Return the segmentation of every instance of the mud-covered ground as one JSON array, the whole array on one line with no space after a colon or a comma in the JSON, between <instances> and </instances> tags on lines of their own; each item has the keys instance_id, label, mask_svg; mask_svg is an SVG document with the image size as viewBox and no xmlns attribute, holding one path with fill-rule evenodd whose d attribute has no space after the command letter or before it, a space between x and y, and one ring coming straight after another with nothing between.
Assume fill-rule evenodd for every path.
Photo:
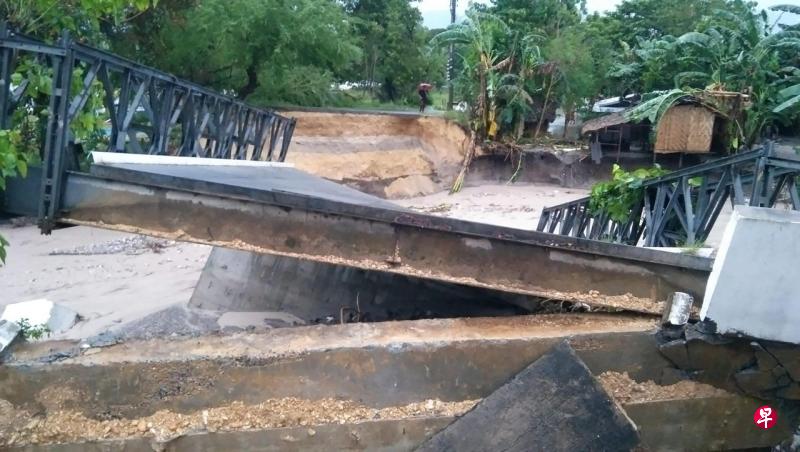
<instances>
[{"instance_id":1,"label":"mud-covered ground","mask_svg":"<svg viewBox=\"0 0 800 452\"><path fill-rule=\"evenodd\" d=\"M0 306L12 303L42 298L63 304L78 312L83 320L64 334L54 334L51 338L70 338L77 339L90 337L108 329L117 329L130 325L137 320L168 308L182 310L192 293L211 248L204 245L174 242L94 228L74 227L59 229L47 236L41 234L35 225L16 227L8 221L0 224L0 232L10 243L6 265L0 268ZM162 322L169 321L166 315Z\"/></svg>"}]
</instances>

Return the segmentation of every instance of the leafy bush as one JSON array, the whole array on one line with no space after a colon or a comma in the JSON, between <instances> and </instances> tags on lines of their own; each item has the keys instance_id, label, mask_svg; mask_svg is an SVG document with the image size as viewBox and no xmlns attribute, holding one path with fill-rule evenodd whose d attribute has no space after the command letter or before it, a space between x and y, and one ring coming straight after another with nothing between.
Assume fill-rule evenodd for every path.
<instances>
[{"instance_id":1,"label":"leafy bush","mask_svg":"<svg viewBox=\"0 0 800 452\"><path fill-rule=\"evenodd\" d=\"M46 335L48 336L52 332L46 324L36 325L31 325L27 318L21 318L17 323L20 328L20 334L23 339L28 340L38 340Z\"/></svg>"},{"instance_id":2,"label":"leafy bush","mask_svg":"<svg viewBox=\"0 0 800 452\"><path fill-rule=\"evenodd\" d=\"M16 130L0 130L0 192L4 191L6 187L6 178L21 175L23 178L27 173L27 160L25 154L20 153L18 149L20 145L21 137L20 131ZM5 264L7 241L0 234L0 265Z\"/></svg>"},{"instance_id":3,"label":"leafy bush","mask_svg":"<svg viewBox=\"0 0 800 452\"><path fill-rule=\"evenodd\" d=\"M651 168L641 168L628 173L618 165L614 164L612 171L612 180L595 184L591 191L589 206L590 211L595 215L608 214L613 221L624 222L628 220L632 209L642 200L644 193L642 183L647 179L661 176L669 172L656 165Z\"/></svg>"}]
</instances>

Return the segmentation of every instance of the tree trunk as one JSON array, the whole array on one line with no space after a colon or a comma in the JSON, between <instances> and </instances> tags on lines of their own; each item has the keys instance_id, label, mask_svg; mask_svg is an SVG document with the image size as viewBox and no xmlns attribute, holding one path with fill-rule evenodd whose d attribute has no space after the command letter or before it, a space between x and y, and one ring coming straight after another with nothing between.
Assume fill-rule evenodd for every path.
<instances>
[{"instance_id":1,"label":"tree trunk","mask_svg":"<svg viewBox=\"0 0 800 452\"><path fill-rule=\"evenodd\" d=\"M482 64L479 68L480 73L479 76L480 81L479 108L480 125L479 126L478 137L481 141L486 137L488 117L487 102L487 91L486 72Z\"/></svg>"},{"instance_id":2,"label":"tree trunk","mask_svg":"<svg viewBox=\"0 0 800 452\"><path fill-rule=\"evenodd\" d=\"M541 128L546 114L550 96L553 84L553 76L551 73L550 81L546 93L542 109L538 123L536 129L534 133L534 140L538 139Z\"/></svg>"},{"instance_id":3,"label":"tree trunk","mask_svg":"<svg viewBox=\"0 0 800 452\"><path fill-rule=\"evenodd\" d=\"M520 115L518 116L515 133L515 139L518 140L521 138L524 132L525 118L524 113L520 113Z\"/></svg>"},{"instance_id":4,"label":"tree trunk","mask_svg":"<svg viewBox=\"0 0 800 452\"><path fill-rule=\"evenodd\" d=\"M252 94L259 86L258 75L258 69L255 63L251 63L246 69L247 81L241 88L237 89L239 99L245 100L248 96Z\"/></svg>"},{"instance_id":5,"label":"tree trunk","mask_svg":"<svg viewBox=\"0 0 800 452\"><path fill-rule=\"evenodd\" d=\"M562 136L563 140L567 138L567 128L569 124L569 123L573 121L575 112L574 113L574 108L570 107L565 109L564 116L565 114L564 126Z\"/></svg>"}]
</instances>

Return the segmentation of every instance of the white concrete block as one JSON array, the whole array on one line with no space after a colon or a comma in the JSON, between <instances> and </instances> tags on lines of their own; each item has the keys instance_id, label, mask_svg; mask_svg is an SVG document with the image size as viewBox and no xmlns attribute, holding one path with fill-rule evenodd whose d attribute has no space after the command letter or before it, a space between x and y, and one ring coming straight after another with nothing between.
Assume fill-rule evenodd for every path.
<instances>
[{"instance_id":1,"label":"white concrete block","mask_svg":"<svg viewBox=\"0 0 800 452\"><path fill-rule=\"evenodd\" d=\"M0 354L2 354L5 350L14 340L20 332L20 327L16 323L0 320Z\"/></svg>"},{"instance_id":2,"label":"white concrete block","mask_svg":"<svg viewBox=\"0 0 800 452\"><path fill-rule=\"evenodd\" d=\"M737 205L725 230L707 285L700 318L714 320L721 334L742 334L752 337L800 344L800 212Z\"/></svg>"},{"instance_id":3,"label":"white concrete block","mask_svg":"<svg viewBox=\"0 0 800 452\"><path fill-rule=\"evenodd\" d=\"M18 303L10 304L5 307L0 320L7 320L11 322L18 322L23 319L27 319L28 323L32 326L47 325L52 332L56 333L64 331L72 327L78 321L78 314L71 309L64 306L45 299L37 299Z\"/></svg>"}]
</instances>

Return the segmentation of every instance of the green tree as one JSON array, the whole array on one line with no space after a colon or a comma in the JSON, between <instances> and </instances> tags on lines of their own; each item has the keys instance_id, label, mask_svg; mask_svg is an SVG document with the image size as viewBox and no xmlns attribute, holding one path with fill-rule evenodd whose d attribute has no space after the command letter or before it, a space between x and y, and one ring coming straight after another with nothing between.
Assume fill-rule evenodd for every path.
<instances>
[{"instance_id":1,"label":"green tree","mask_svg":"<svg viewBox=\"0 0 800 452\"><path fill-rule=\"evenodd\" d=\"M490 6L475 5L477 10L492 14L503 20L509 28L522 34L534 33L552 37L560 36L563 30L580 22L581 13L585 11L585 0L494 0Z\"/></svg>"},{"instance_id":2,"label":"green tree","mask_svg":"<svg viewBox=\"0 0 800 452\"><path fill-rule=\"evenodd\" d=\"M559 75L558 84L554 87L561 107L568 122L573 119L576 111L586 100L594 96L600 88L600 80L603 74L598 74L598 71L603 69L597 67L588 42L591 38L583 34L582 28L575 26L549 42L545 52L548 60L554 64ZM566 135L566 126L563 131Z\"/></svg>"},{"instance_id":3,"label":"green tree","mask_svg":"<svg viewBox=\"0 0 800 452\"><path fill-rule=\"evenodd\" d=\"M187 9L173 17L156 33L155 40L160 41L150 56L152 63L161 69L257 103L287 102L297 104L319 104L326 101L335 74L345 70L361 56L349 22L341 6L331 0L205 0L196 7Z\"/></svg>"},{"instance_id":4,"label":"green tree","mask_svg":"<svg viewBox=\"0 0 800 452\"><path fill-rule=\"evenodd\" d=\"M752 105L747 113L742 133L746 145L750 145L758 140L764 128L773 124L790 121L793 104L786 106L779 105L790 92L790 87L800 82L800 70L796 67L784 65L800 52L800 41L798 33L784 30L770 33L764 21L766 15L760 14L736 15L728 11L717 11L714 15L707 17L697 30L680 36L675 43L679 50L679 58L689 64L691 70L675 74L676 86L748 92Z\"/></svg>"},{"instance_id":5,"label":"green tree","mask_svg":"<svg viewBox=\"0 0 800 452\"><path fill-rule=\"evenodd\" d=\"M424 80L433 83L441 82L444 74L444 62L440 56L432 55L427 48L429 37L422 23L422 17L418 9L407 0L344 0L343 4L353 24L363 53L359 64L346 74L349 79L366 82L369 88L378 94L381 99L387 101L398 101L407 100L416 95L415 85Z\"/></svg>"},{"instance_id":6,"label":"green tree","mask_svg":"<svg viewBox=\"0 0 800 452\"><path fill-rule=\"evenodd\" d=\"M541 36L537 35L529 35L522 38L517 53L515 70L502 76L500 80L500 85L497 91L497 95L504 103L500 116L501 121L507 124L513 124L515 139L520 139L524 132L525 122L532 112L535 101L533 96L540 91L537 81L541 69L545 61L539 44L545 39Z\"/></svg>"},{"instance_id":7,"label":"green tree","mask_svg":"<svg viewBox=\"0 0 800 452\"><path fill-rule=\"evenodd\" d=\"M25 33L47 40L55 40L64 29L70 31L75 37L97 43L103 42L102 29L109 30L124 23L155 4L159 0L0 0L0 14L12 27Z\"/></svg>"}]
</instances>

